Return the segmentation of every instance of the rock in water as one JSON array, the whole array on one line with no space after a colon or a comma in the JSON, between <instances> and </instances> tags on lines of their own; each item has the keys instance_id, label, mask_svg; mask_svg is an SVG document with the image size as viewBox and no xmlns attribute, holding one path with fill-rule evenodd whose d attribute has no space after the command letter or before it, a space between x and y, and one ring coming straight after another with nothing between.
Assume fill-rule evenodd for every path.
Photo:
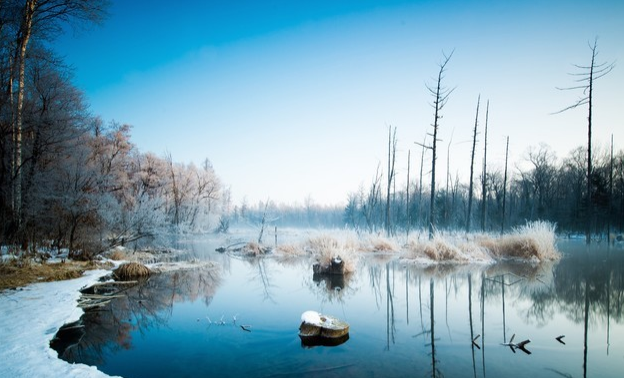
<instances>
[{"instance_id":1,"label":"rock in water","mask_svg":"<svg viewBox=\"0 0 624 378\"><path fill-rule=\"evenodd\" d=\"M338 345L344 343L349 338L349 324L333 316L321 314L315 311L305 311L301 317L301 324L299 328L299 335L304 346L324 345L329 346Z\"/></svg>"}]
</instances>

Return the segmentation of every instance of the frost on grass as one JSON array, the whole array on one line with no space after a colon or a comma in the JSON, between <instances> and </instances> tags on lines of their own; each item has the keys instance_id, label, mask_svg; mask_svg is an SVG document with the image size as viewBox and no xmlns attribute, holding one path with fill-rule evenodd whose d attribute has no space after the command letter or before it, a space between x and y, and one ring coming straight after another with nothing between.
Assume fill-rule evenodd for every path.
<instances>
[{"instance_id":1,"label":"frost on grass","mask_svg":"<svg viewBox=\"0 0 624 378\"><path fill-rule=\"evenodd\" d=\"M354 248L354 244L348 239L345 241L341 241L329 235L322 235L308 239L305 245L305 250L309 251L312 255L322 267L329 267L331 264L333 259L338 258L344 262L344 273L350 273L355 271L357 263L357 252Z\"/></svg>"},{"instance_id":2,"label":"frost on grass","mask_svg":"<svg viewBox=\"0 0 624 378\"><path fill-rule=\"evenodd\" d=\"M540 221L527 224L514 230L510 233L502 236L490 234L468 234L460 232L438 232L432 241L415 234L406 241L402 236L386 237L374 233L370 234L345 230L318 232L298 241L290 239L287 243L279 244L272 250L274 255L279 258L296 258L302 256L311 256L322 266L330 266L332 259L338 258L345 262L345 272L354 272L359 257L371 254L377 258L388 259L399 258L408 261L426 264L437 263L456 263L461 264L480 263L491 263L502 260L513 260L539 262L556 260L561 257L556 248L555 226L547 222ZM259 249L258 252L247 254L251 257L267 253ZM253 243L247 243L248 249L257 250L250 247Z\"/></svg>"},{"instance_id":3,"label":"frost on grass","mask_svg":"<svg viewBox=\"0 0 624 378\"><path fill-rule=\"evenodd\" d=\"M441 235L436 235L432 241L408 241L407 248L406 258L415 260L441 262L465 263L474 262L486 262L492 259L483 249L476 245L465 241L460 238L455 238L445 237Z\"/></svg>"},{"instance_id":4,"label":"frost on grass","mask_svg":"<svg viewBox=\"0 0 624 378\"><path fill-rule=\"evenodd\" d=\"M407 244L404 258L425 263L430 262L447 262L456 263L489 262L512 259L537 262L557 260L561 255L556 248L555 226L550 223L540 221L529 223L516 229L512 233L502 236L479 235L475 236L467 235L445 235L437 234L432 241L409 240Z\"/></svg>"},{"instance_id":5,"label":"frost on grass","mask_svg":"<svg viewBox=\"0 0 624 378\"><path fill-rule=\"evenodd\" d=\"M547 222L540 221L529 223L514 230L511 234L505 235L497 239L485 238L478 239L477 243L487 249L495 259L518 259L536 261L552 261L560 258L560 253L556 248L555 226Z\"/></svg>"}]
</instances>

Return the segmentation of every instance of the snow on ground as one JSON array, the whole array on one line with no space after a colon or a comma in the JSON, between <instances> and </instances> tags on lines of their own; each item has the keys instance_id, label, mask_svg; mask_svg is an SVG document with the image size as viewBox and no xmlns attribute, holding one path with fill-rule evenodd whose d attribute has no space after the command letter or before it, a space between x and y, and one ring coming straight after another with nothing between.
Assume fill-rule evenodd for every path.
<instances>
[{"instance_id":1,"label":"snow on ground","mask_svg":"<svg viewBox=\"0 0 624 378\"><path fill-rule=\"evenodd\" d=\"M94 367L82 364L71 364L58 358L57 352L49 347L50 341L63 324L78 320L83 312L77 305L81 288L96 282L99 277L110 272L103 270L87 271L82 278L64 281L32 284L21 289L0 292L0 377L10 377L14 378L25 377L83 377L88 378L109 377Z\"/></svg>"}]
</instances>

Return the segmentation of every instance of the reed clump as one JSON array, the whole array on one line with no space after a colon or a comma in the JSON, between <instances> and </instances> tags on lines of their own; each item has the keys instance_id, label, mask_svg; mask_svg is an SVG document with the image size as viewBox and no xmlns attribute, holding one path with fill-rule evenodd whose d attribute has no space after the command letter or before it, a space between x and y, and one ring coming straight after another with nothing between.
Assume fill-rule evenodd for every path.
<instances>
[{"instance_id":1,"label":"reed clump","mask_svg":"<svg viewBox=\"0 0 624 378\"><path fill-rule=\"evenodd\" d=\"M413 258L425 258L429 260L440 262L464 262L468 260L464 253L459 248L443 238L436 236L432 241L418 242L414 241L410 241L407 246L407 249Z\"/></svg>"},{"instance_id":2,"label":"reed clump","mask_svg":"<svg viewBox=\"0 0 624 378\"><path fill-rule=\"evenodd\" d=\"M342 243L333 237L325 235L318 236L308 239L305 249L313 255L321 266L325 267L330 266L333 259L338 258L344 262L344 272L347 273L354 272L357 264L357 255L355 251L352 247L352 243L348 242Z\"/></svg>"},{"instance_id":3,"label":"reed clump","mask_svg":"<svg viewBox=\"0 0 624 378\"><path fill-rule=\"evenodd\" d=\"M260 244L252 241L253 242L249 242L242 248L242 252L249 256L255 257L263 255L268 253L272 249L269 247L267 247Z\"/></svg>"},{"instance_id":4,"label":"reed clump","mask_svg":"<svg viewBox=\"0 0 624 378\"><path fill-rule=\"evenodd\" d=\"M369 238L367 243L362 247L363 250L367 250L373 252L396 252L400 249L395 242L386 238L379 236Z\"/></svg>"},{"instance_id":5,"label":"reed clump","mask_svg":"<svg viewBox=\"0 0 624 378\"><path fill-rule=\"evenodd\" d=\"M293 244L281 244L277 246L276 251L279 254L286 256L300 256L305 254L305 252L301 246Z\"/></svg>"},{"instance_id":6,"label":"reed clump","mask_svg":"<svg viewBox=\"0 0 624 378\"><path fill-rule=\"evenodd\" d=\"M483 238L477 240L477 243L488 250L493 257L497 259L517 259L539 261L552 261L560 258L560 253L556 248L555 226L551 223L542 221L528 223L516 229L510 234L503 236L499 239Z\"/></svg>"},{"instance_id":7,"label":"reed clump","mask_svg":"<svg viewBox=\"0 0 624 378\"><path fill-rule=\"evenodd\" d=\"M115 249L109 254L109 258L114 261L123 261L128 259L128 257L125 251L121 249Z\"/></svg>"},{"instance_id":8,"label":"reed clump","mask_svg":"<svg viewBox=\"0 0 624 378\"><path fill-rule=\"evenodd\" d=\"M113 271L115 277L122 280L126 280L138 278L149 277L152 273L150 269L144 265L139 263L133 262L125 263L121 265Z\"/></svg>"}]
</instances>

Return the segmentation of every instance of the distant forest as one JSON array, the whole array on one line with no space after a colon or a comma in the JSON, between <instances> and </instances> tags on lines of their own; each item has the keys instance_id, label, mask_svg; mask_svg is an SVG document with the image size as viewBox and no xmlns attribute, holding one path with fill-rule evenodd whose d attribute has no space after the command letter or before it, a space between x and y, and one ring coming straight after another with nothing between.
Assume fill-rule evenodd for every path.
<instances>
[{"instance_id":1,"label":"distant forest","mask_svg":"<svg viewBox=\"0 0 624 378\"><path fill-rule=\"evenodd\" d=\"M176 163L172 157L140 152L131 141L131 126L122 123L106 122L90 112L82 92L72 84L71 71L49 47L49 42L68 25L76 26L102 21L106 1L8 0L0 4L0 245L33 252L42 247L54 249L68 248L73 257L91 258L110 247L141 241L147 243L161 233L228 231L230 223L257 226L263 219L275 226L351 227L372 232L385 231L392 234L429 226L435 219L436 229L465 229L467 220L472 220L472 230L494 232L537 219L553 221L564 232L584 232L587 219L591 218L593 233L602 235L610 226L622 233L624 219L624 153L607 151L592 155L593 173L587 186L587 152L581 146L559 161L545 145L530 151L527 158L531 165L529 170L510 170L507 186L502 171L489 171L474 188L450 176L442 179L445 184L431 197L431 187L423 183L430 169L415 165L408 185L398 186L393 167L384 174L378 169L369 186L348 195L346 207L315 205L310 199L302 206L286 206L267 201L256 206L232 205L229 193L207 159L200 165ZM432 219L430 198L434 198L436 210ZM473 210L469 213L471 198L475 199ZM593 210L588 212L587 203L593 204Z\"/></svg>"},{"instance_id":2,"label":"distant forest","mask_svg":"<svg viewBox=\"0 0 624 378\"><path fill-rule=\"evenodd\" d=\"M543 144L528 151L526 159L530 165L526 171L510 166L507 189L504 194L504 171L497 169L485 174L485 203L483 199L483 175L475 179L471 231L499 232L535 220L545 220L555 223L559 232L584 234L588 216L587 201L586 148L578 147L560 160L547 145ZM621 149L611 158L611 151L603 151L593 156L592 193L591 200L594 206L592 233L596 236L606 235L610 226L613 232L622 233L624 224L624 153ZM406 185L391 186L390 201L390 233L407 232L408 226L412 229L427 229L429 220L430 198L429 182L424 182L427 166L420 179L421 166L417 166L413 173L420 175L409 184L409 205ZM372 179L369 185L349 195L344 213L345 221L349 226L370 231L386 231L386 183L380 170ZM436 226L439 230L465 230L468 218L469 184L449 175L438 190L435 199L437 203ZM503 225L503 199L506 195L505 220Z\"/></svg>"}]
</instances>

